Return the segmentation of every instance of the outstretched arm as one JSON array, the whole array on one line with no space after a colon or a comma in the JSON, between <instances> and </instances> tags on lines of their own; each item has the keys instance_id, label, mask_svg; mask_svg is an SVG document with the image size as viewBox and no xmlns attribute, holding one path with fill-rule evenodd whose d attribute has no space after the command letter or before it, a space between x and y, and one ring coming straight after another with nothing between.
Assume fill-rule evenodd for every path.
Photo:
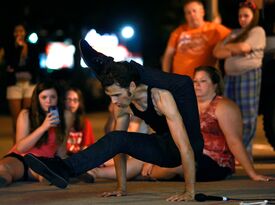
<instances>
[{"instance_id":1,"label":"outstretched arm","mask_svg":"<svg viewBox=\"0 0 275 205\"><path fill-rule=\"evenodd\" d=\"M168 91L154 88L152 91L152 95L153 103L157 113L161 114L165 116L172 136L174 141L180 152L182 161L183 173L185 181L185 190L183 193L172 196L166 200L171 201L180 201L191 200L194 198L195 190L195 164L194 155L187 133L182 117L179 112L175 101L171 93Z\"/></svg>"},{"instance_id":2,"label":"outstretched arm","mask_svg":"<svg viewBox=\"0 0 275 205\"><path fill-rule=\"evenodd\" d=\"M237 105L233 102L227 99L225 99L218 104L217 109L215 114L216 114L219 124L225 136L227 144L228 144L230 150L243 167L246 172L250 178L256 181L267 181L273 179L272 177L265 176L258 174L255 170L251 161L248 156L247 152L242 142L242 125L241 114L239 109Z\"/></svg>"}]
</instances>

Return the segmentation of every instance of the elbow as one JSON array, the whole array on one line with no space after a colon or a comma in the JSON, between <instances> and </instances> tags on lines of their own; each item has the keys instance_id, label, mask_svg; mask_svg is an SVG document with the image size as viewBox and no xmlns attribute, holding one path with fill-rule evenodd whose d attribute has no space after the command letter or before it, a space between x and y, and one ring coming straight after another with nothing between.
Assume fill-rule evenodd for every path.
<instances>
[{"instance_id":1,"label":"elbow","mask_svg":"<svg viewBox=\"0 0 275 205\"><path fill-rule=\"evenodd\" d=\"M185 161L194 162L195 161L195 157L194 152L191 146L186 150L186 151L181 154L183 154L182 159Z\"/></svg>"},{"instance_id":2,"label":"elbow","mask_svg":"<svg viewBox=\"0 0 275 205\"><path fill-rule=\"evenodd\" d=\"M218 59L224 59L229 57L233 55L232 54L230 50L231 49L229 49L225 47L218 49L213 51L214 58L215 57Z\"/></svg>"},{"instance_id":3,"label":"elbow","mask_svg":"<svg viewBox=\"0 0 275 205\"><path fill-rule=\"evenodd\" d=\"M235 52L238 54L246 54L251 52L251 50L252 50L250 45L246 43L240 43L240 45L239 43L235 49Z\"/></svg>"},{"instance_id":4,"label":"elbow","mask_svg":"<svg viewBox=\"0 0 275 205\"><path fill-rule=\"evenodd\" d=\"M191 146L192 145L190 145L186 153L186 156L191 159L194 159L194 152Z\"/></svg>"},{"instance_id":5,"label":"elbow","mask_svg":"<svg viewBox=\"0 0 275 205\"><path fill-rule=\"evenodd\" d=\"M181 146L182 145L178 145L178 149L179 149L181 153L184 158L194 159L194 152L190 144L191 143L185 143L185 144Z\"/></svg>"},{"instance_id":6,"label":"elbow","mask_svg":"<svg viewBox=\"0 0 275 205\"><path fill-rule=\"evenodd\" d=\"M16 142L15 149L20 153L26 153L29 149L21 143L19 141L17 144Z\"/></svg>"},{"instance_id":7,"label":"elbow","mask_svg":"<svg viewBox=\"0 0 275 205\"><path fill-rule=\"evenodd\" d=\"M241 50L241 53L246 54L250 53L251 52L251 48L249 47L245 47L247 46L243 47L239 50Z\"/></svg>"},{"instance_id":8,"label":"elbow","mask_svg":"<svg viewBox=\"0 0 275 205\"><path fill-rule=\"evenodd\" d=\"M162 70L166 72L169 72L171 68L171 63L169 59L164 59L162 63Z\"/></svg>"},{"instance_id":9,"label":"elbow","mask_svg":"<svg viewBox=\"0 0 275 205\"><path fill-rule=\"evenodd\" d=\"M15 146L15 149L20 153L24 153L28 150L23 149L25 148L19 144Z\"/></svg>"},{"instance_id":10,"label":"elbow","mask_svg":"<svg viewBox=\"0 0 275 205\"><path fill-rule=\"evenodd\" d=\"M214 50L213 55L214 57L218 59L221 59L221 55L219 55L219 52L215 51Z\"/></svg>"}]
</instances>

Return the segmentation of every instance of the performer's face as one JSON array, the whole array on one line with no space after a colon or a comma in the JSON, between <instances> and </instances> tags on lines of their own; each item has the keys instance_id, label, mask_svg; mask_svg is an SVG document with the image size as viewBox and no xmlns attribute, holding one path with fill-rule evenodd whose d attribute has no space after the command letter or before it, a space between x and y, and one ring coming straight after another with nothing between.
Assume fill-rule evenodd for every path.
<instances>
[{"instance_id":1,"label":"performer's face","mask_svg":"<svg viewBox=\"0 0 275 205\"><path fill-rule=\"evenodd\" d=\"M115 84L112 85L105 88L105 92L111 99L112 103L113 103L119 107L128 107L131 102L132 98L132 95L129 89L120 87L119 85Z\"/></svg>"}]
</instances>

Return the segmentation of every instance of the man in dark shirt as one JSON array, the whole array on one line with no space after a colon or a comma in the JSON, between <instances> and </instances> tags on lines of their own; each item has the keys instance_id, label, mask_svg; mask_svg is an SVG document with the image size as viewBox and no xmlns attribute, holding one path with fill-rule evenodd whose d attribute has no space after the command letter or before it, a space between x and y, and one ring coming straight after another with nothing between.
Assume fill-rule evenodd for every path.
<instances>
[{"instance_id":1,"label":"man in dark shirt","mask_svg":"<svg viewBox=\"0 0 275 205\"><path fill-rule=\"evenodd\" d=\"M185 189L182 193L169 197L167 201L174 201L193 200L195 193L195 161L201 157L203 146L203 139L200 132L199 118L197 104L192 80L187 76L166 73L156 69L146 68L134 62L115 62L109 57L95 51L85 40L80 40L80 47L82 56L87 65L94 70L97 77L101 82L106 94L110 97L112 102L115 106L115 130L105 135L93 145L89 147L85 150L63 160L59 159L44 159L28 154L25 158L30 167L58 187L63 188L67 186L69 177L76 176L98 166L113 157L115 161L118 183L117 191L103 193L103 196L121 196L126 195L126 159L124 155L126 154L143 161L165 167L175 167L183 164L183 173L185 180ZM131 113L141 118L156 132L152 134L134 133L127 132Z\"/></svg>"}]
</instances>

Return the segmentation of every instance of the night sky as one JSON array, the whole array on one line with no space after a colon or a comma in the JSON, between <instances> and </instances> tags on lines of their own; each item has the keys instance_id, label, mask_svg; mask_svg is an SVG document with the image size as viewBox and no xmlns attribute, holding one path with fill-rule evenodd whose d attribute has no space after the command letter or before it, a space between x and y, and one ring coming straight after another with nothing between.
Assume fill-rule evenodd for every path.
<instances>
[{"instance_id":1,"label":"night sky","mask_svg":"<svg viewBox=\"0 0 275 205\"><path fill-rule=\"evenodd\" d=\"M110 33L114 33L118 34L119 30L123 24L132 24L136 30L136 37L127 44L128 49L132 52L137 52L141 54L144 60L144 64L153 67L160 68L160 59L164 52L169 35L174 28L184 21L182 9L182 0L138 0L134 1L128 0L76 0L72 2L61 0L49 1L31 0L11 0L2 2L0 16L0 46L8 43L12 38L13 27L15 23L22 22L26 23L28 32L38 32L41 49L47 41L62 40L68 38L72 39L74 45L78 45L79 40L84 36L88 30L94 28L99 34ZM219 8L222 16L223 24L231 28L235 28L238 26L237 15L239 0L219 0ZM266 26L271 25L275 18L274 5L266 7L265 18L261 15L261 20L264 21ZM8 109L5 103L5 94L4 79L0 75L0 112ZM92 89L85 84L83 87L88 100L91 100L86 103L94 109L96 104L102 105L102 102L97 102L91 97L90 90ZM81 82L75 82L78 84L84 83L83 76L78 77L74 75L75 79L81 79ZM79 53L76 53L76 57L80 57ZM206 6L206 14L209 11ZM272 27L268 28L271 32ZM270 15L267 20L267 14ZM209 19L207 15L205 20ZM82 76L83 69L80 73Z\"/></svg>"},{"instance_id":2,"label":"night sky","mask_svg":"<svg viewBox=\"0 0 275 205\"><path fill-rule=\"evenodd\" d=\"M77 0L72 2L63 0L48 1L30 0L10 0L5 2L5 5L1 5L0 20L0 45L12 36L12 30L15 22L22 21L26 23L28 27L28 32L33 31L37 32L40 38L45 41L54 40L62 40L66 38L71 38L76 45L79 40L89 29L94 28L101 34L106 33L118 33L122 25L128 23L133 25L136 30L136 37L127 45L132 52L138 52L143 54L145 64L153 66L159 66L160 58L164 51L170 32L184 20L181 5L183 0L139 0L135 1L127 0ZM219 8L222 15L224 25L233 28L238 26L237 19L237 9L239 0L219 0L220 8Z\"/></svg>"},{"instance_id":3,"label":"night sky","mask_svg":"<svg viewBox=\"0 0 275 205\"><path fill-rule=\"evenodd\" d=\"M115 1L111 0L93 0L87 1L79 0L73 2L60 0L50 1L28 0L22 0L18 1L10 0L1 5L0 20L0 45L10 45L9 43L13 38L13 27L15 23L24 22L27 26L28 33L33 32L37 32L39 39L39 48L44 49L47 41L62 40L68 38L72 39L73 44L77 46L79 41L89 29L95 28L99 34L110 33L118 33L122 25L126 24L132 24L136 30L136 37L127 44L128 49L132 52L137 52L141 54L145 65L149 65L153 67L160 68L160 58L163 53L170 33L183 19L183 17L180 0L165 0L161 1L153 0L140 0L136 1L124 0ZM95 97L93 85L88 79L89 73L77 66L76 69L63 69L58 72L51 73L51 76L59 79L69 79L73 76L73 84L82 90L85 96L86 111L106 109L108 102L105 95L100 97ZM4 112L8 112L8 106L5 100L5 80L0 71L0 113ZM77 49L75 57L80 59L79 49ZM75 62L80 62L77 58Z\"/></svg>"},{"instance_id":4,"label":"night sky","mask_svg":"<svg viewBox=\"0 0 275 205\"><path fill-rule=\"evenodd\" d=\"M132 24L136 30L136 39L128 45L133 52L141 52L145 58L149 55L148 64L152 64L157 65L160 57L164 51L169 32L183 20L180 0L166 0L162 1L152 0L140 0L136 1L122 0L117 1L107 0L94 0L86 1L80 0L72 2L60 0L52 1L25 0L23 1L10 1L4 6L1 5L0 20L1 25L0 38L0 44L7 39L12 37L12 31L14 23L24 21L28 27L28 31L34 31L38 32L39 36L47 40L52 39L60 40L69 37L76 43L88 29L95 28L100 34L107 33L118 33L121 26L127 23ZM60 33L61 29L63 33Z\"/></svg>"}]
</instances>

